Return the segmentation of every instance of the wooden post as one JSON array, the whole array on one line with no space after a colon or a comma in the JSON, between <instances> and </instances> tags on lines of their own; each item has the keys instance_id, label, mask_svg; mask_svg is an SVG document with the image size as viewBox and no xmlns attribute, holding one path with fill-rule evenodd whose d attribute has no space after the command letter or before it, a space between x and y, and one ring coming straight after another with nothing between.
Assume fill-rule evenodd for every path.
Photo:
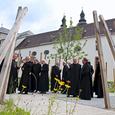
<instances>
[{"instance_id":1,"label":"wooden post","mask_svg":"<svg viewBox=\"0 0 115 115\"><path fill-rule=\"evenodd\" d=\"M113 70L113 74L114 82L114 87L115 85L115 67Z\"/></svg>"},{"instance_id":2,"label":"wooden post","mask_svg":"<svg viewBox=\"0 0 115 115\"><path fill-rule=\"evenodd\" d=\"M107 76L107 68L108 70L107 65L107 61L106 64L106 78Z\"/></svg>"},{"instance_id":3,"label":"wooden post","mask_svg":"<svg viewBox=\"0 0 115 115\"><path fill-rule=\"evenodd\" d=\"M23 10L20 6L19 9L21 10L18 10L19 16L17 17L15 22L13 26L8 34L6 38L2 44L0 50L0 65L2 61L6 55L7 52L10 46L13 42L14 36L17 35L17 31L18 31L22 20L27 11L27 7L23 8Z\"/></svg>"},{"instance_id":4,"label":"wooden post","mask_svg":"<svg viewBox=\"0 0 115 115\"><path fill-rule=\"evenodd\" d=\"M110 109L111 107L110 108L110 103L109 94L107 88L107 82L106 69L104 60L103 55L102 46L100 34L100 30L97 16L97 12L95 11L93 11L93 15L95 27L96 37L97 42L98 52L100 63L100 68L101 72L100 70L101 74L102 81L103 91L104 97L105 107L106 109Z\"/></svg>"},{"instance_id":5,"label":"wooden post","mask_svg":"<svg viewBox=\"0 0 115 115\"><path fill-rule=\"evenodd\" d=\"M114 59L115 61L115 46L114 41L113 41L110 33L106 23L102 15L99 16L101 23L102 23L105 30L104 33L105 31L105 35L109 44L111 51Z\"/></svg>"},{"instance_id":6,"label":"wooden post","mask_svg":"<svg viewBox=\"0 0 115 115\"><path fill-rule=\"evenodd\" d=\"M22 59L21 61L21 51L19 49L18 56L17 66L20 67Z\"/></svg>"},{"instance_id":7,"label":"wooden post","mask_svg":"<svg viewBox=\"0 0 115 115\"><path fill-rule=\"evenodd\" d=\"M50 58L48 61L48 65L50 65Z\"/></svg>"},{"instance_id":8,"label":"wooden post","mask_svg":"<svg viewBox=\"0 0 115 115\"><path fill-rule=\"evenodd\" d=\"M40 63L42 60L42 51L40 54Z\"/></svg>"},{"instance_id":9,"label":"wooden post","mask_svg":"<svg viewBox=\"0 0 115 115\"><path fill-rule=\"evenodd\" d=\"M27 8L26 7L22 9L19 8L21 11L18 10L17 16L16 18L16 22L14 24L13 29L11 29L8 35L8 39L10 39L10 41L5 40L4 44L1 48L0 51L0 55L1 53L0 57L2 57L1 59L5 57L5 58L2 69L0 75L0 102L1 104L4 98L5 93L6 93L8 82L10 71L12 60L12 58L15 46L17 32L18 32L21 22L24 16L27 11ZM4 45L5 45L5 43L9 44L9 48L6 49ZM7 46L8 48L8 45Z\"/></svg>"},{"instance_id":10,"label":"wooden post","mask_svg":"<svg viewBox=\"0 0 115 115\"><path fill-rule=\"evenodd\" d=\"M8 84L9 78L11 67L13 54L15 45L15 40L13 44L12 42L12 45L9 50L9 52L6 58L5 59L2 69L3 69L2 72L3 70L5 71L0 74L1 75L3 76L2 85L0 88L1 88L0 93L0 103L2 103L4 99L4 97L6 93Z\"/></svg>"}]
</instances>

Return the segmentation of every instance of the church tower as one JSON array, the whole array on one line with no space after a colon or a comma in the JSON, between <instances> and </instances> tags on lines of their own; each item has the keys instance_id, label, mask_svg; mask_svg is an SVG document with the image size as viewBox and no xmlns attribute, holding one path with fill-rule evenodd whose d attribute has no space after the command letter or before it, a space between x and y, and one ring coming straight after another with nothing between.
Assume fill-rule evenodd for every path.
<instances>
[{"instance_id":1,"label":"church tower","mask_svg":"<svg viewBox=\"0 0 115 115\"><path fill-rule=\"evenodd\" d=\"M80 19L78 24L79 26L83 26L87 24L85 18L85 14L83 10L82 10L80 14Z\"/></svg>"}]
</instances>

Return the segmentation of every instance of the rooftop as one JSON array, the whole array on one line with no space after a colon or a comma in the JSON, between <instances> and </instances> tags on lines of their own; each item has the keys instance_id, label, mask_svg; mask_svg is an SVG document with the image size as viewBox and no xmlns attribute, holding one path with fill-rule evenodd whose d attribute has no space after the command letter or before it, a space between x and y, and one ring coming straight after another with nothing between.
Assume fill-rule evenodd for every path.
<instances>
[{"instance_id":1,"label":"rooftop","mask_svg":"<svg viewBox=\"0 0 115 115\"><path fill-rule=\"evenodd\" d=\"M54 40L58 37L59 37L60 29L58 30L52 31L44 33L37 34L29 36L26 37L23 41L24 42L22 42L18 45L16 49L23 49L28 48L35 47L45 44L53 43ZM83 26L84 29L83 34L83 39L91 37L94 37L95 36L94 23L91 23L87 24L87 23L84 25L80 25ZM111 33L115 33L115 19L108 19L110 20L106 20L106 22ZM101 22L100 24L99 22L101 34L104 34L104 30L103 30ZM74 31L76 27L73 27L72 30Z\"/></svg>"},{"instance_id":2,"label":"rooftop","mask_svg":"<svg viewBox=\"0 0 115 115\"><path fill-rule=\"evenodd\" d=\"M2 27L0 27L0 33L3 33L7 35L9 33L9 29Z\"/></svg>"}]
</instances>

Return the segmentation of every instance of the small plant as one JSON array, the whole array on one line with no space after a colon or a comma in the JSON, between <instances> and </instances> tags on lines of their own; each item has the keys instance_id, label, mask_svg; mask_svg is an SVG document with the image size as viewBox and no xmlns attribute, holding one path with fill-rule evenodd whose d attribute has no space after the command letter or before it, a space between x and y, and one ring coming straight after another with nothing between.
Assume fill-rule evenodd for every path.
<instances>
[{"instance_id":1,"label":"small plant","mask_svg":"<svg viewBox=\"0 0 115 115\"><path fill-rule=\"evenodd\" d=\"M58 103L56 103L56 100L58 96L59 93L60 95L60 91L62 94L66 89L66 94L68 94L68 92L71 87L70 85L62 81L57 78L55 78L56 84L55 83L56 88L55 86L53 92L55 93L51 95L49 99L48 111L47 115L52 115L56 114L56 113L58 109ZM79 97L76 97L74 105L69 108L68 107L68 99L66 96L66 115L73 115L75 111L77 103L77 102L79 99ZM62 86L65 86L65 88L63 92ZM55 109L54 110L54 105L56 105ZM56 85L57 84L59 85Z\"/></svg>"},{"instance_id":2,"label":"small plant","mask_svg":"<svg viewBox=\"0 0 115 115\"><path fill-rule=\"evenodd\" d=\"M115 91L115 85L113 81L108 81L108 89L110 93L114 93Z\"/></svg>"},{"instance_id":3,"label":"small plant","mask_svg":"<svg viewBox=\"0 0 115 115\"><path fill-rule=\"evenodd\" d=\"M18 107L14 104L13 99L8 99L10 100L5 101L3 107L4 108L0 110L0 115L30 115L30 112L27 112L23 109Z\"/></svg>"}]
</instances>

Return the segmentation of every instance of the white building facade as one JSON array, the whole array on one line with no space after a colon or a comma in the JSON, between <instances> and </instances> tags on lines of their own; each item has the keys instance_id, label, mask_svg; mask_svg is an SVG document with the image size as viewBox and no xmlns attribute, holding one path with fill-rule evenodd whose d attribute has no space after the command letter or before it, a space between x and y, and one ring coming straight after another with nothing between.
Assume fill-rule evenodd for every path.
<instances>
[{"instance_id":1,"label":"white building facade","mask_svg":"<svg viewBox=\"0 0 115 115\"><path fill-rule=\"evenodd\" d=\"M17 52L21 51L21 56L24 58L29 55L30 52L34 52L34 50L37 54L36 57L39 61L40 59L40 55L42 52L42 58L45 58L44 51L47 50L49 51L49 55L55 53L54 44L53 44L55 40L58 36L60 31L60 28L59 30L43 33L30 36L26 37L26 39L25 39L17 46L16 51ZM83 29L83 38L80 40L82 44L83 43L87 40L87 42L83 49L87 55L88 60L90 61L93 66L94 66L94 62L95 56L99 55L98 54L96 50L96 46L95 41L96 40L95 36L95 32L94 23L87 24L85 19L85 15L83 11L83 9L80 15L80 19L78 25L79 27L80 25ZM115 68L115 63L109 46L106 37L104 36L104 32L100 22L100 32L102 45L104 57L104 60L107 66L107 72L108 80L113 80L113 68ZM112 38L115 44L115 19L109 19L111 20L106 20L106 22L110 31ZM62 19L62 23L61 27L65 26L66 22L65 17ZM54 64L55 60L50 60L50 65L52 66ZM73 31L75 28L76 27L73 27Z\"/></svg>"}]
</instances>

